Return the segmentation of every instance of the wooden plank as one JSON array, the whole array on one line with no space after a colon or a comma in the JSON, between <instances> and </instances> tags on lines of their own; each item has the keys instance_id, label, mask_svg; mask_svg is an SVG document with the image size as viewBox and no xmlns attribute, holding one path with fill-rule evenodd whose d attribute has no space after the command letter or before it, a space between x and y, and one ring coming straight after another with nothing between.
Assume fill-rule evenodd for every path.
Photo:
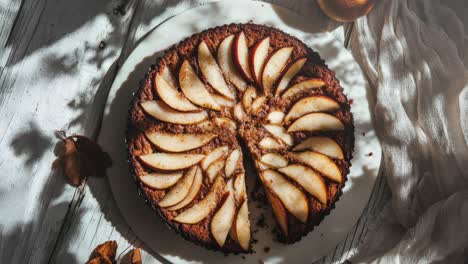
<instances>
[{"instance_id":1,"label":"wooden plank","mask_svg":"<svg viewBox=\"0 0 468 264\"><path fill-rule=\"evenodd\" d=\"M113 10L121 1L78 1L39 0L23 2L14 23L7 19L0 39L7 44L1 54L2 70L0 74L0 110L3 116L0 120L0 144L2 151L0 166L2 173L2 187L0 187L0 213L2 217L0 251L0 263L44 263L48 261L59 232L61 224L69 208L75 189L67 185L63 177L50 171L50 165L54 158L53 152L55 140L53 136L53 129L66 129L71 132L88 133L89 122L95 114L90 106L104 75L118 56L125 39L121 31L125 32L129 23L129 15L114 14ZM75 262L74 253L68 252L61 257L66 262ZM6 43L4 32L9 31L7 27L12 27ZM108 44L105 48L98 48L102 40Z\"/></svg>"}]
</instances>

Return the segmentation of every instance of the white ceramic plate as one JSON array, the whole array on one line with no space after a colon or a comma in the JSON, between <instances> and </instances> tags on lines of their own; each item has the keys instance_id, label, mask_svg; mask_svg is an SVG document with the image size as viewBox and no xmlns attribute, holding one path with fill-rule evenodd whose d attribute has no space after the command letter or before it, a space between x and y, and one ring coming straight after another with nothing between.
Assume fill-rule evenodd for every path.
<instances>
[{"instance_id":1,"label":"white ceramic plate","mask_svg":"<svg viewBox=\"0 0 468 264\"><path fill-rule=\"evenodd\" d=\"M171 262L178 263L238 263L242 257L238 255L225 256L221 253L210 251L186 241L173 231L168 229L138 195L127 166L124 136L128 108L133 94L148 68L165 49L191 35L205 29L229 23L252 22L276 27L300 39L320 53L331 69L335 70L345 92L353 102L352 109L354 116L356 143L352 167L342 196L329 216L311 233L295 244L285 245L274 242L269 228L261 229L253 235L259 241L253 246L257 253L246 256L246 263L256 262L260 259L268 263L297 263L306 260L310 263L329 252L344 238L360 216L369 198L379 167L381 156L380 146L373 130L366 89L366 84L362 72L350 53L330 33L315 33L311 22L288 10L271 4L247 1L223 1L192 9L170 19L159 26L146 36L129 56L117 75L109 94L99 141L115 162L108 174L108 179L117 204L129 225L139 238L150 248ZM254 219L261 212L252 203L251 208ZM271 213L266 211L265 215L271 227L273 222ZM267 253L262 249L267 246L272 249ZM370 152L374 152L372 156L365 155ZM253 220L253 229L257 228Z\"/></svg>"}]
</instances>

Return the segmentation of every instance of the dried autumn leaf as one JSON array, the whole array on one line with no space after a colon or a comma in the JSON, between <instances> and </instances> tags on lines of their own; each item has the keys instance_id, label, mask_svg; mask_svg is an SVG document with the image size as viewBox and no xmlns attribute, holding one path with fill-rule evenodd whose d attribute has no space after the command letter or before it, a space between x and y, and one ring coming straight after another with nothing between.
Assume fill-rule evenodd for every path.
<instances>
[{"instance_id":1,"label":"dried autumn leaf","mask_svg":"<svg viewBox=\"0 0 468 264\"><path fill-rule=\"evenodd\" d=\"M108 258L104 257L97 257L92 259L91 259L87 262L85 263L88 264L113 264L113 261Z\"/></svg>"},{"instance_id":2,"label":"dried autumn leaf","mask_svg":"<svg viewBox=\"0 0 468 264\"><path fill-rule=\"evenodd\" d=\"M107 258L111 260L111 261L115 261L116 254L117 248L118 246L116 241L107 241L97 246L93 251L90 257L90 259L99 258Z\"/></svg>"},{"instance_id":3,"label":"dried autumn leaf","mask_svg":"<svg viewBox=\"0 0 468 264\"><path fill-rule=\"evenodd\" d=\"M128 253L124 259L123 258L122 264L142 264L141 251L139 248L134 248Z\"/></svg>"},{"instance_id":4,"label":"dried autumn leaf","mask_svg":"<svg viewBox=\"0 0 468 264\"><path fill-rule=\"evenodd\" d=\"M56 135L62 140L62 151L60 151L59 157L52 163L52 170L61 167L73 186L79 186L82 180L92 174L100 175L104 175L106 170L112 163L108 154L102 150L100 146L95 142L86 137L77 135L66 137L65 133L61 131L56 131Z\"/></svg>"}]
</instances>

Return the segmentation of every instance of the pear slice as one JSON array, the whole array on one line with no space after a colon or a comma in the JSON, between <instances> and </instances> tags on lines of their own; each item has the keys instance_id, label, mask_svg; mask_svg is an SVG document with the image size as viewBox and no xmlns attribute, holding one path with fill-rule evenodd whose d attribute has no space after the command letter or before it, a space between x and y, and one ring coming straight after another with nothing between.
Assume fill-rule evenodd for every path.
<instances>
[{"instance_id":1,"label":"pear slice","mask_svg":"<svg viewBox=\"0 0 468 264\"><path fill-rule=\"evenodd\" d=\"M215 127L216 127L214 123L213 122L209 120L205 120L195 125L204 131L209 132L214 131Z\"/></svg>"},{"instance_id":2,"label":"pear slice","mask_svg":"<svg viewBox=\"0 0 468 264\"><path fill-rule=\"evenodd\" d=\"M262 126L272 135L286 144L290 146L294 144L294 141L292 136L286 132L285 128L282 127L282 126L270 124L266 124Z\"/></svg>"},{"instance_id":3,"label":"pear slice","mask_svg":"<svg viewBox=\"0 0 468 264\"><path fill-rule=\"evenodd\" d=\"M178 84L174 76L168 67L164 67L160 74L167 83L172 87L177 88L178 86Z\"/></svg>"},{"instance_id":4,"label":"pear slice","mask_svg":"<svg viewBox=\"0 0 468 264\"><path fill-rule=\"evenodd\" d=\"M245 91L242 98L242 104L246 112L250 112L252 104L255 98L257 97L257 93L255 88L251 86L249 86Z\"/></svg>"},{"instance_id":5,"label":"pear slice","mask_svg":"<svg viewBox=\"0 0 468 264\"><path fill-rule=\"evenodd\" d=\"M273 193L279 198L288 211L302 222L305 223L307 220L309 212L309 206L308 208L307 198L304 193L287 180L279 173L275 171L271 170L266 170L260 173L260 177L264 185Z\"/></svg>"},{"instance_id":6,"label":"pear slice","mask_svg":"<svg viewBox=\"0 0 468 264\"><path fill-rule=\"evenodd\" d=\"M217 135L212 133L200 134L173 134L156 131L154 132L145 132L146 137L148 138L150 142L160 149L171 152L181 152L190 150L198 148L206 144L213 139Z\"/></svg>"},{"instance_id":7,"label":"pear slice","mask_svg":"<svg viewBox=\"0 0 468 264\"><path fill-rule=\"evenodd\" d=\"M236 222L235 230L236 228L236 237L239 244L246 252L249 248L251 235L250 228L249 213L247 204L247 200L245 200L242 204L237 214Z\"/></svg>"},{"instance_id":8,"label":"pear slice","mask_svg":"<svg viewBox=\"0 0 468 264\"><path fill-rule=\"evenodd\" d=\"M268 154L264 154L261 158L260 161L274 168L280 168L288 165L288 160L279 154L275 153L266 153Z\"/></svg>"},{"instance_id":9,"label":"pear slice","mask_svg":"<svg viewBox=\"0 0 468 264\"><path fill-rule=\"evenodd\" d=\"M286 237L288 234L288 219L286 210L283 205L281 201L270 191L267 189L265 189L266 194L269 201L273 210L276 220L282 231Z\"/></svg>"},{"instance_id":10,"label":"pear slice","mask_svg":"<svg viewBox=\"0 0 468 264\"><path fill-rule=\"evenodd\" d=\"M181 89L184 94L188 100L197 105L202 107L207 108L218 111L222 109L220 107L212 97L210 93L205 86L193 69L189 62L186 59L182 64L179 73L179 80Z\"/></svg>"},{"instance_id":11,"label":"pear slice","mask_svg":"<svg viewBox=\"0 0 468 264\"><path fill-rule=\"evenodd\" d=\"M212 182L215 181L214 180L222 170L224 168L225 164L225 160L224 158L220 158L212 163L213 164L209 165L206 171L206 175L211 183Z\"/></svg>"},{"instance_id":12,"label":"pear slice","mask_svg":"<svg viewBox=\"0 0 468 264\"><path fill-rule=\"evenodd\" d=\"M262 86L265 92L272 91L272 89L274 84L278 79L286 64L293 50L293 47L286 47L278 50L274 53L272 55L267 61L263 70L262 77Z\"/></svg>"},{"instance_id":13,"label":"pear slice","mask_svg":"<svg viewBox=\"0 0 468 264\"><path fill-rule=\"evenodd\" d=\"M306 131L338 131L344 129L344 125L339 119L332 115L324 113L311 113L301 117L292 123L287 130L287 132Z\"/></svg>"},{"instance_id":14,"label":"pear slice","mask_svg":"<svg viewBox=\"0 0 468 264\"><path fill-rule=\"evenodd\" d=\"M267 119L268 120L270 124L280 124L282 123L285 116L283 112L279 111L273 111L268 114Z\"/></svg>"},{"instance_id":15,"label":"pear slice","mask_svg":"<svg viewBox=\"0 0 468 264\"><path fill-rule=\"evenodd\" d=\"M224 202L214 215L210 226L212 234L217 243L221 247L223 247L229 232L233 223L234 218L236 213L236 208L233 185L232 179L227 182L227 190L228 192Z\"/></svg>"},{"instance_id":16,"label":"pear slice","mask_svg":"<svg viewBox=\"0 0 468 264\"><path fill-rule=\"evenodd\" d=\"M214 120L217 126L222 127L226 127L230 129L231 131L235 132L237 128L237 127L236 123L232 120L228 118L222 117L218 118L215 118Z\"/></svg>"},{"instance_id":17,"label":"pear slice","mask_svg":"<svg viewBox=\"0 0 468 264\"><path fill-rule=\"evenodd\" d=\"M210 165L215 161L226 155L229 149L228 146L221 146L219 147L218 147L209 152L201 162L201 167L205 172L209 166Z\"/></svg>"},{"instance_id":18,"label":"pear slice","mask_svg":"<svg viewBox=\"0 0 468 264\"><path fill-rule=\"evenodd\" d=\"M316 198L323 204L327 205L327 189L325 183L320 175L313 170L308 167L298 164L292 164L285 167L277 169L278 171L289 177L301 186L309 193Z\"/></svg>"},{"instance_id":19,"label":"pear slice","mask_svg":"<svg viewBox=\"0 0 468 264\"><path fill-rule=\"evenodd\" d=\"M344 155L342 150L338 143L331 139L332 138L324 137L317 136L308 138L293 148L294 151L298 151L309 150L320 153L334 159L344 159Z\"/></svg>"},{"instance_id":20,"label":"pear slice","mask_svg":"<svg viewBox=\"0 0 468 264\"><path fill-rule=\"evenodd\" d=\"M233 52L233 59L235 64L239 70L243 77L249 81L253 80L251 73L249 62L249 50L246 36L245 36L244 32L241 32L236 35L234 39L232 48Z\"/></svg>"},{"instance_id":21,"label":"pear slice","mask_svg":"<svg viewBox=\"0 0 468 264\"><path fill-rule=\"evenodd\" d=\"M241 155L241 151L238 149L236 149L232 151L227 158L225 164L225 176L228 178L230 178L240 164L241 158L240 160Z\"/></svg>"},{"instance_id":22,"label":"pear slice","mask_svg":"<svg viewBox=\"0 0 468 264\"><path fill-rule=\"evenodd\" d=\"M277 150L282 148L282 146L276 139L269 137L265 137L267 138L263 138L259 143L259 147L264 150Z\"/></svg>"},{"instance_id":23,"label":"pear slice","mask_svg":"<svg viewBox=\"0 0 468 264\"><path fill-rule=\"evenodd\" d=\"M201 221L206 218L209 214L215 210L218 202L223 194L225 193L224 189L226 184L223 177L217 177L215 181L211 187L207 195L197 203L192 206L175 217L174 221L181 223L188 224L195 224Z\"/></svg>"},{"instance_id":24,"label":"pear slice","mask_svg":"<svg viewBox=\"0 0 468 264\"><path fill-rule=\"evenodd\" d=\"M290 153L290 157L295 160L308 166L319 172L324 176L333 181L340 183L343 181L343 178L340 170L333 160L322 154L310 151L303 151L305 152Z\"/></svg>"},{"instance_id":25,"label":"pear slice","mask_svg":"<svg viewBox=\"0 0 468 264\"><path fill-rule=\"evenodd\" d=\"M157 73L154 79L154 86L157 93L160 97L167 105L176 110L185 112L190 111L200 111L201 109L193 104L188 100L185 97L182 93L178 91L176 87L169 84L161 75Z\"/></svg>"},{"instance_id":26,"label":"pear slice","mask_svg":"<svg viewBox=\"0 0 468 264\"><path fill-rule=\"evenodd\" d=\"M193 201L198 194L202 186L203 178L202 170L198 167L191 187L190 190L187 195L183 200L176 204L172 206L167 208L168 210L173 211L181 209L185 207Z\"/></svg>"},{"instance_id":27,"label":"pear slice","mask_svg":"<svg viewBox=\"0 0 468 264\"><path fill-rule=\"evenodd\" d=\"M245 175L244 173L240 173L236 175L234 182L234 189L235 199L239 205L240 204L247 198L247 193L245 183Z\"/></svg>"},{"instance_id":28,"label":"pear slice","mask_svg":"<svg viewBox=\"0 0 468 264\"><path fill-rule=\"evenodd\" d=\"M139 160L149 167L156 170L163 170L168 171L184 169L192 166L196 164L202 160L206 156L202 154L183 154L177 153L153 153L151 154L142 155L138 156Z\"/></svg>"},{"instance_id":29,"label":"pear slice","mask_svg":"<svg viewBox=\"0 0 468 264\"><path fill-rule=\"evenodd\" d=\"M263 171L269 169L273 169L273 167L260 161L258 161L256 162L257 168L261 171Z\"/></svg>"},{"instance_id":30,"label":"pear slice","mask_svg":"<svg viewBox=\"0 0 468 264\"><path fill-rule=\"evenodd\" d=\"M290 82L297 74L300 71L307 60L306 58L298 58L289 65L280 79L278 83L278 85L276 89L276 96L279 96L282 92L283 90L287 88Z\"/></svg>"},{"instance_id":31,"label":"pear slice","mask_svg":"<svg viewBox=\"0 0 468 264\"><path fill-rule=\"evenodd\" d=\"M189 125L198 123L207 119L209 117L205 111L197 112L183 112L177 111L171 108L161 101L146 101L139 104L142 105L141 106L146 113L159 120L162 121L175 124Z\"/></svg>"},{"instance_id":32,"label":"pear slice","mask_svg":"<svg viewBox=\"0 0 468 264\"><path fill-rule=\"evenodd\" d=\"M311 78L298 83L289 88L282 94L281 98L284 99L289 99L297 94L310 90L311 90L322 87L323 86L327 84L323 81L323 80L315 78Z\"/></svg>"},{"instance_id":33,"label":"pear slice","mask_svg":"<svg viewBox=\"0 0 468 264\"><path fill-rule=\"evenodd\" d=\"M328 112L340 109L340 107L338 103L332 99L326 96L320 96L312 96L304 98L295 103L291 109L286 116L285 121L288 122L295 119L307 114L315 112Z\"/></svg>"},{"instance_id":34,"label":"pear slice","mask_svg":"<svg viewBox=\"0 0 468 264\"><path fill-rule=\"evenodd\" d=\"M236 120L241 121L245 121L243 120L247 119L247 114L246 114L242 105L242 103L238 103L234 106L233 110L233 114Z\"/></svg>"},{"instance_id":35,"label":"pear slice","mask_svg":"<svg viewBox=\"0 0 468 264\"><path fill-rule=\"evenodd\" d=\"M251 106L251 110L253 113L257 113L262 107L265 103L266 102L266 98L265 96L262 96L258 97L253 101Z\"/></svg>"},{"instance_id":36,"label":"pear slice","mask_svg":"<svg viewBox=\"0 0 468 264\"><path fill-rule=\"evenodd\" d=\"M230 35L224 39L220 44L218 48L217 57L218 63L220 67L226 76L226 77L239 91L243 91L246 89L247 85L243 78L236 68L233 59L233 53L232 48L234 40L234 35Z\"/></svg>"},{"instance_id":37,"label":"pear slice","mask_svg":"<svg viewBox=\"0 0 468 264\"><path fill-rule=\"evenodd\" d=\"M222 107L230 107L234 106L235 102L226 98L223 96L215 94L211 94L211 95L217 104Z\"/></svg>"},{"instance_id":38,"label":"pear slice","mask_svg":"<svg viewBox=\"0 0 468 264\"><path fill-rule=\"evenodd\" d=\"M252 76L259 85L261 82L261 75L267 58L270 45L270 39L271 38L267 37L261 40L257 43L251 48L249 57L250 61L250 68L252 72Z\"/></svg>"},{"instance_id":39,"label":"pear slice","mask_svg":"<svg viewBox=\"0 0 468 264\"><path fill-rule=\"evenodd\" d=\"M201 71L206 80L211 86L211 87L222 95L230 99L234 100L235 96L232 90L228 86L220 69L215 59L211 53L206 43L203 40L198 47L198 62Z\"/></svg>"},{"instance_id":40,"label":"pear slice","mask_svg":"<svg viewBox=\"0 0 468 264\"><path fill-rule=\"evenodd\" d=\"M166 189L171 187L178 182L181 177L183 176L183 172L172 172L166 173L154 172L154 173L143 175L138 178L146 185L152 188L159 189Z\"/></svg>"},{"instance_id":41,"label":"pear slice","mask_svg":"<svg viewBox=\"0 0 468 264\"><path fill-rule=\"evenodd\" d=\"M167 207L172 206L182 201L188 194L190 190L194 180L196 172L197 172L198 168L197 166L193 166L185 173L183 178L173 188L169 190L159 202L159 206L163 207Z\"/></svg>"}]
</instances>

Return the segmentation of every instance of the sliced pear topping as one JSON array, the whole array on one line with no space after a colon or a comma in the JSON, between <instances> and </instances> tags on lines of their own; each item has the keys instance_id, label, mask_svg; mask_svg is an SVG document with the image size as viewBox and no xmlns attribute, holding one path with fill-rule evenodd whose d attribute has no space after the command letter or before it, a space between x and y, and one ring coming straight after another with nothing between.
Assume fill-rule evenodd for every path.
<instances>
[{"instance_id":1,"label":"sliced pear topping","mask_svg":"<svg viewBox=\"0 0 468 264\"><path fill-rule=\"evenodd\" d=\"M240 157L241 157L241 153L239 149L234 149L229 155L226 160L225 167L225 176L228 178L230 178L235 171L239 165L241 160Z\"/></svg>"},{"instance_id":2,"label":"sliced pear topping","mask_svg":"<svg viewBox=\"0 0 468 264\"><path fill-rule=\"evenodd\" d=\"M233 57L235 65L236 65L243 76L243 77L249 81L253 80L251 73L249 62L249 51L246 37L244 33L245 32L241 32L236 35L234 39L232 48L233 50Z\"/></svg>"},{"instance_id":3,"label":"sliced pear topping","mask_svg":"<svg viewBox=\"0 0 468 264\"><path fill-rule=\"evenodd\" d=\"M294 144L294 141L292 136L286 132L285 128L284 128L281 126L269 124L263 125L263 127L271 134L286 144L291 146L292 145Z\"/></svg>"},{"instance_id":4,"label":"sliced pear topping","mask_svg":"<svg viewBox=\"0 0 468 264\"><path fill-rule=\"evenodd\" d=\"M201 221L207 217L210 213L214 211L217 206L217 202L224 193L225 185L226 185L223 177L217 177L215 181L211 187L207 195L197 203L180 214L175 217L174 221L181 223L188 224L195 224Z\"/></svg>"},{"instance_id":5,"label":"sliced pear topping","mask_svg":"<svg viewBox=\"0 0 468 264\"><path fill-rule=\"evenodd\" d=\"M235 102L226 98L223 96L215 94L211 94L211 95L218 105L222 107L230 107L234 106Z\"/></svg>"},{"instance_id":6,"label":"sliced pear topping","mask_svg":"<svg viewBox=\"0 0 468 264\"><path fill-rule=\"evenodd\" d=\"M324 113L311 113L301 117L292 123L286 132L307 131L338 131L344 129L344 125L339 119L332 115Z\"/></svg>"},{"instance_id":7,"label":"sliced pear topping","mask_svg":"<svg viewBox=\"0 0 468 264\"><path fill-rule=\"evenodd\" d=\"M272 91L273 85L276 82L285 66L293 50L293 47L286 47L278 50L268 59L263 70L262 77L262 84L264 91Z\"/></svg>"},{"instance_id":8,"label":"sliced pear topping","mask_svg":"<svg viewBox=\"0 0 468 264\"><path fill-rule=\"evenodd\" d=\"M209 165L206 171L206 175L210 181L211 182L215 181L214 180L222 170L224 168L225 164L225 160L224 158L220 158L212 163L213 164Z\"/></svg>"},{"instance_id":9,"label":"sliced pear topping","mask_svg":"<svg viewBox=\"0 0 468 264\"><path fill-rule=\"evenodd\" d=\"M242 98L242 104L244 108L245 111L249 112L251 109L252 104L254 100L257 96L257 93L255 88L251 86L249 86L245 91Z\"/></svg>"},{"instance_id":10,"label":"sliced pear topping","mask_svg":"<svg viewBox=\"0 0 468 264\"><path fill-rule=\"evenodd\" d=\"M268 56L268 53L270 45L270 38L268 37L261 40L252 47L250 53L249 57L250 61L250 68L252 72L252 75L255 80L258 84L261 84L261 76L264 65Z\"/></svg>"},{"instance_id":11,"label":"sliced pear topping","mask_svg":"<svg viewBox=\"0 0 468 264\"><path fill-rule=\"evenodd\" d=\"M283 112L279 111L273 111L268 114L267 118L270 124L280 124L282 123L285 116Z\"/></svg>"},{"instance_id":12,"label":"sliced pear topping","mask_svg":"<svg viewBox=\"0 0 468 264\"><path fill-rule=\"evenodd\" d=\"M208 166L212 164L215 161L226 155L229 149L228 146L221 146L219 147L218 147L209 152L201 162L201 168L205 171L207 170Z\"/></svg>"},{"instance_id":13,"label":"sliced pear topping","mask_svg":"<svg viewBox=\"0 0 468 264\"><path fill-rule=\"evenodd\" d=\"M265 137L267 138L263 138L259 143L259 147L264 150L274 150L281 149L282 146L281 145L276 139L269 137Z\"/></svg>"},{"instance_id":14,"label":"sliced pear topping","mask_svg":"<svg viewBox=\"0 0 468 264\"><path fill-rule=\"evenodd\" d=\"M172 206L167 208L168 210L173 211L178 210L183 208L192 202L198 194L202 186L203 177L202 170L198 167L196 168L198 168L195 174L195 176L191 187L190 190L187 195L183 200L176 204Z\"/></svg>"},{"instance_id":15,"label":"sliced pear topping","mask_svg":"<svg viewBox=\"0 0 468 264\"><path fill-rule=\"evenodd\" d=\"M291 63L288 67L287 69L280 79L280 80L276 89L276 96L278 96L283 90L287 88L290 82L297 74L301 70L307 59L305 58L299 58Z\"/></svg>"},{"instance_id":16,"label":"sliced pear topping","mask_svg":"<svg viewBox=\"0 0 468 264\"><path fill-rule=\"evenodd\" d=\"M340 170L333 160L322 154L310 151L301 152L295 153L294 152L290 153L290 157L295 160L308 166L319 172L324 176L336 182L341 183L343 180L343 178Z\"/></svg>"},{"instance_id":17,"label":"sliced pear topping","mask_svg":"<svg viewBox=\"0 0 468 264\"><path fill-rule=\"evenodd\" d=\"M340 146L333 139L326 137L322 137L316 136L318 137L312 137L308 138L293 148L294 151L298 151L309 150L320 153L334 159L344 159L344 155L342 150Z\"/></svg>"},{"instance_id":18,"label":"sliced pear topping","mask_svg":"<svg viewBox=\"0 0 468 264\"><path fill-rule=\"evenodd\" d=\"M247 85L243 78L236 68L233 59L233 52L232 48L234 40L234 35L230 35L224 39L218 47L217 58L219 65L229 81L240 91L244 91L246 89Z\"/></svg>"},{"instance_id":19,"label":"sliced pear topping","mask_svg":"<svg viewBox=\"0 0 468 264\"><path fill-rule=\"evenodd\" d=\"M154 172L154 173L143 175L138 178L146 185L153 188L158 189L166 189L171 187L178 182L181 177L183 176L183 172L172 172L166 173Z\"/></svg>"},{"instance_id":20,"label":"sliced pear topping","mask_svg":"<svg viewBox=\"0 0 468 264\"><path fill-rule=\"evenodd\" d=\"M257 161L256 163L259 170L261 171L269 169L273 169L273 167L260 161Z\"/></svg>"},{"instance_id":21,"label":"sliced pear topping","mask_svg":"<svg viewBox=\"0 0 468 264\"><path fill-rule=\"evenodd\" d=\"M325 184L321 176L319 175L313 170L308 167L298 164L293 164L279 169L277 170L290 178L296 182L301 186L309 193L316 198L322 203L326 205L327 203L327 189Z\"/></svg>"},{"instance_id":22,"label":"sliced pear topping","mask_svg":"<svg viewBox=\"0 0 468 264\"><path fill-rule=\"evenodd\" d=\"M241 206L237 214L236 225L236 234L237 240L240 246L246 251L249 249L250 239L251 234L250 229L249 213L247 205L247 200L245 200Z\"/></svg>"},{"instance_id":23,"label":"sliced pear topping","mask_svg":"<svg viewBox=\"0 0 468 264\"><path fill-rule=\"evenodd\" d=\"M233 100L235 97L233 91L229 88L219 67L215 59L211 53L208 47L203 40L198 47L198 63L200 67L202 73L205 78L210 85L214 89L222 95Z\"/></svg>"},{"instance_id":24,"label":"sliced pear topping","mask_svg":"<svg viewBox=\"0 0 468 264\"><path fill-rule=\"evenodd\" d=\"M228 234L231 228L236 212L236 208L232 179L227 182L227 189L228 193L223 204L219 209L214 215L210 225L211 229L211 232L217 243L221 247L223 247Z\"/></svg>"},{"instance_id":25,"label":"sliced pear topping","mask_svg":"<svg viewBox=\"0 0 468 264\"><path fill-rule=\"evenodd\" d=\"M228 118L220 117L222 118L215 118L215 122L217 126L221 127L225 127L229 128L232 132L236 131L237 127L236 123L232 120Z\"/></svg>"},{"instance_id":26,"label":"sliced pear topping","mask_svg":"<svg viewBox=\"0 0 468 264\"><path fill-rule=\"evenodd\" d=\"M153 153L149 154L138 156L140 160L146 165L156 170L178 170L187 168L192 166L196 164L206 156L202 154L190 154L168 153Z\"/></svg>"},{"instance_id":27,"label":"sliced pear topping","mask_svg":"<svg viewBox=\"0 0 468 264\"><path fill-rule=\"evenodd\" d=\"M307 221L309 210L307 199L304 193L287 180L279 173L275 171L271 170L266 170L260 173L260 177L264 185L281 200L283 204L291 214L298 218L301 222L305 223Z\"/></svg>"},{"instance_id":28,"label":"sliced pear topping","mask_svg":"<svg viewBox=\"0 0 468 264\"><path fill-rule=\"evenodd\" d=\"M173 87L178 87L178 84L174 76L168 67L164 67L164 68L161 73L161 75L168 84Z\"/></svg>"},{"instance_id":29,"label":"sliced pear topping","mask_svg":"<svg viewBox=\"0 0 468 264\"><path fill-rule=\"evenodd\" d=\"M316 89L321 87L325 85L325 81L324 83L323 80L319 79L311 78L313 79L308 79L304 81L300 82L289 88L285 91L281 97L283 99L289 99L297 94L310 90Z\"/></svg>"},{"instance_id":30,"label":"sliced pear topping","mask_svg":"<svg viewBox=\"0 0 468 264\"><path fill-rule=\"evenodd\" d=\"M171 189L166 193L161 201L159 201L159 205L162 207L167 207L172 206L182 201L187 195L188 194L193 183L194 178L198 168L197 166L192 166L184 175L184 176L181 181L180 181Z\"/></svg>"},{"instance_id":31,"label":"sliced pear topping","mask_svg":"<svg viewBox=\"0 0 468 264\"><path fill-rule=\"evenodd\" d=\"M234 192L236 201L240 204L241 203L247 198L247 193L245 183L245 175L244 173L240 173L236 175L234 182Z\"/></svg>"},{"instance_id":32,"label":"sliced pear topping","mask_svg":"<svg viewBox=\"0 0 468 264\"><path fill-rule=\"evenodd\" d=\"M196 126L207 132L210 132L214 130L216 126L215 125L212 121L206 120L201 122L197 124L196 125Z\"/></svg>"},{"instance_id":33,"label":"sliced pear topping","mask_svg":"<svg viewBox=\"0 0 468 264\"><path fill-rule=\"evenodd\" d=\"M159 120L162 121L175 124L180 124L184 125L195 124L205 120L209 117L205 111L197 112L183 112L177 111L171 108L161 101L145 101L140 104L143 109L146 113Z\"/></svg>"},{"instance_id":34,"label":"sliced pear topping","mask_svg":"<svg viewBox=\"0 0 468 264\"><path fill-rule=\"evenodd\" d=\"M154 132L145 132L145 134L150 141L157 147L160 149L171 152L180 152L187 151L193 149L198 148L206 144L217 135L211 133L203 134L173 134L156 131Z\"/></svg>"},{"instance_id":35,"label":"sliced pear topping","mask_svg":"<svg viewBox=\"0 0 468 264\"><path fill-rule=\"evenodd\" d=\"M202 110L196 106L186 99L184 95L178 91L176 87L169 84L160 74L156 74L154 79L155 89L158 94L165 103L172 108L179 111L197 111Z\"/></svg>"},{"instance_id":36,"label":"sliced pear topping","mask_svg":"<svg viewBox=\"0 0 468 264\"><path fill-rule=\"evenodd\" d=\"M261 157L260 161L272 167L276 168L280 168L286 166L287 166L288 162L286 158L285 158L279 154L275 153L267 153Z\"/></svg>"},{"instance_id":37,"label":"sliced pear topping","mask_svg":"<svg viewBox=\"0 0 468 264\"><path fill-rule=\"evenodd\" d=\"M253 101L251 106L251 110L253 113L257 113L262 107L265 103L266 101L266 97L264 96L260 96Z\"/></svg>"},{"instance_id":38,"label":"sliced pear topping","mask_svg":"<svg viewBox=\"0 0 468 264\"><path fill-rule=\"evenodd\" d=\"M273 211L274 214L278 224L285 235L288 235L288 221L286 209L284 207L282 203L272 192L267 189L265 189L266 194L269 201L272 207Z\"/></svg>"},{"instance_id":39,"label":"sliced pear topping","mask_svg":"<svg viewBox=\"0 0 468 264\"><path fill-rule=\"evenodd\" d=\"M340 108L338 103L332 99L328 97L324 96L311 96L302 99L295 103L291 109L288 113L285 120L287 122L298 118L306 114L317 112L328 112L336 110Z\"/></svg>"},{"instance_id":40,"label":"sliced pear topping","mask_svg":"<svg viewBox=\"0 0 468 264\"><path fill-rule=\"evenodd\" d=\"M236 120L241 121L245 121L243 120L247 119L247 114L245 112L243 107L241 103L239 103L235 105L233 109L233 114Z\"/></svg>"},{"instance_id":41,"label":"sliced pear topping","mask_svg":"<svg viewBox=\"0 0 468 264\"><path fill-rule=\"evenodd\" d=\"M182 64L179 73L179 80L181 89L185 96L193 103L199 106L206 108L219 111L221 108L212 97L208 90L195 72L189 62L186 59Z\"/></svg>"}]
</instances>

